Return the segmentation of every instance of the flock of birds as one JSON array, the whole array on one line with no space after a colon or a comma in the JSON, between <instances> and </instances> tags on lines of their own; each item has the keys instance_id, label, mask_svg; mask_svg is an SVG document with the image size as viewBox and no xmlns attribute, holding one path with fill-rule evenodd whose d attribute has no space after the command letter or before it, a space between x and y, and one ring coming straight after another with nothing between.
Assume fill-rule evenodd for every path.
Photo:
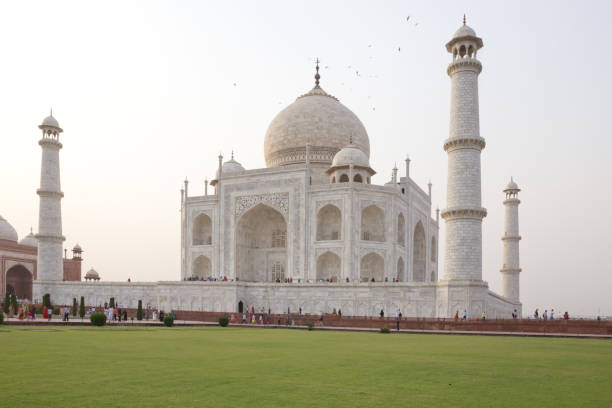
<instances>
[{"instance_id":1,"label":"flock of birds","mask_svg":"<svg viewBox=\"0 0 612 408\"><path fill-rule=\"evenodd\" d=\"M363 77L363 75L358 68L352 65L349 65L345 68L354 72L356 77ZM406 18L406 23L414 27L418 27L420 22L416 22L409 14ZM367 75L368 78L376 79L380 77L377 75ZM325 70L329 70L330 66L328 65L321 67ZM401 46L397 46L397 52L401 54ZM314 63L316 58L309 58L309 61ZM238 82L233 82L233 86L236 87L238 86ZM372 50L373 45L369 43L368 48ZM369 60L372 61L373 57L369 55ZM282 106L283 100L277 103ZM340 85L345 86L345 82L341 82ZM376 111L375 106L372 106L372 110ZM371 99L370 95L366 98ZM349 92L353 90L349 89Z\"/></svg>"}]
</instances>

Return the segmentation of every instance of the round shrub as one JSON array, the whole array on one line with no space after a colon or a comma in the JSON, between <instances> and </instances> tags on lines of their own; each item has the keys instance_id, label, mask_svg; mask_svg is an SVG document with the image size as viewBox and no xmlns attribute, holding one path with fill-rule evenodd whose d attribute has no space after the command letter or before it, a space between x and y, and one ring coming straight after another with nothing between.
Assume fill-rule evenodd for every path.
<instances>
[{"instance_id":1,"label":"round shrub","mask_svg":"<svg viewBox=\"0 0 612 408\"><path fill-rule=\"evenodd\" d=\"M390 329L386 327L382 327L384 328L380 328L380 333L386 334L390 333Z\"/></svg>"},{"instance_id":2,"label":"round shrub","mask_svg":"<svg viewBox=\"0 0 612 408\"><path fill-rule=\"evenodd\" d=\"M168 327L172 327L174 323L174 320L172 316L168 315L164 317L163 321L164 325Z\"/></svg>"},{"instance_id":3,"label":"round shrub","mask_svg":"<svg viewBox=\"0 0 612 408\"><path fill-rule=\"evenodd\" d=\"M104 313L96 312L97 313L92 313L90 316L90 320L93 325L98 326L104 326L106 322L107 318L105 314Z\"/></svg>"},{"instance_id":4,"label":"round shrub","mask_svg":"<svg viewBox=\"0 0 612 408\"><path fill-rule=\"evenodd\" d=\"M218 321L219 325L223 327L227 327L229 323L229 320L228 316L224 315L224 316L219 317Z\"/></svg>"},{"instance_id":5,"label":"round shrub","mask_svg":"<svg viewBox=\"0 0 612 408\"><path fill-rule=\"evenodd\" d=\"M314 324L312 322L308 322L307 325L307 329L308 331L312 331L314 328Z\"/></svg>"},{"instance_id":6,"label":"round shrub","mask_svg":"<svg viewBox=\"0 0 612 408\"><path fill-rule=\"evenodd\" d=\"M59 315L60 313L60 308L58 307L53 308L53 312L52 310L53 315Z\"/></svg>"}]
</instances>

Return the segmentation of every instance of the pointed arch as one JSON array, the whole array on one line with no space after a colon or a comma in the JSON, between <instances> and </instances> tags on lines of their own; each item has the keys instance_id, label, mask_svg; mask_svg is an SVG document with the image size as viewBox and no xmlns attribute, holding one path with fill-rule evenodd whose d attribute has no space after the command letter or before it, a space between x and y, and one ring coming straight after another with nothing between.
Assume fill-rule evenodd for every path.
<instances>
[{"instance_id":1,"label":"pointed arch","mask_svg":"<svg viewBox=\"0 0 612 408\"><path fill-rule=\"evenodd\" d=\"M371 205L362 210L361 221L361 235L362 240L366 241L385 242L385 220L384 211L376 205Z\"/></svg>"},{"instance_id":2,"label":"pointed arch","mask_svg":"<svg viewBox=\"0 0 612 408\"><path fill-rule=\"evenodd\" d=\"M397 275L396 277L399 282L401 282L405 281L404 270L404 261L402 257L399 257L397 264Z\"/></svg>"},{"instance_id":3,"label":"pointed arch","mask_svg":"<svg viewBox=\"0 0 612 408\"><path fill-rule=\"evenodd\" d=\"M201 213L203 214L198 215L194 220L192 232L192 245L212 245L212 222L210 218L207 214Z\"/></svg>"},{"instance_id":4,"label":"pointed arch","mask_svg":"<svg viewBox=\"0 0 612 408\"><path fill-rule=\"evenodd\" d=\"M426 255L426 249L425 232L422 224L420 220L415 227L414 231L413 240L413 280L419 282L425 282Z\"/></svg>"},{"instance_id":5,"label":"pointed arch","mask_svg":"<svg viewBox=\"0 0 612 408\"><path fill-rule=\"evenodd\" d=\"M200 255L194 259L192 266L192 272L191 276L198 279L207 278L212 276L212 271L210 259L204 255Z\"/></svg>"},{"instance_id":6,"label":"pointed arch","mask_svg":"<svg viewBox=\"0 0 612 408\"><path fill-rule=\"evenodd\" d=\"M401 212L398 216L397 227L397 242L399 245L404 246L405 244L405 219L402 213Z\"/></svg>"},{"instance_id":7,"label":"pointed arch","mask_svg":"<svg viewBox=\"0 0 612 408\"><path fill-rule=\"evenodd\" d=\"M432 236L431 243L431 250L430 248L431 256L431 261L433 262L437 262L437 242L435 236Z\"/></svg>"},{"instance_id":8,"label":"pointed arch","mask_svg":"<svg viewBox=\"0 0 612 408\"><path fill-rule=\"evenodd\" d=\"M342 174L339 179L340 184L341 183L345 182L349 182L349 178L347 174Z\"/></svg>"},{"instance_id":9,"label":"pointed arch","mask_svg":"<svg viewBox=\"0 0 612 408\"><path fill-rule=\"evenodd\" d=\"M354 177L353 181L356 182L363 183L363 179L361 175L360 174L356 174Z\"/></svg>"},{"instance_id":10,"label":"pointed arch","mask_svg":"<svg viewBox=\"0 0 612 408\"><path fill-rule=\"evenodd\" d=\"M235 265L236 277L244 281L260 282L282 280L285 276L287 265L287 222L279 211L263 203L259 203L241 216L236 226L235 235Z\"/></svg>"},{"instance_id":11,"label":"pointed arch","mask_svg":"<svg viewBox=\"0 0 612 408\"><path fill-rule=\"evenodd\" d=\"M13 292L18 299L27 299L32 300L33 277L31 272L22 265L18 264L11 267L6 273L6 294Z\"/></svg>"},{"instance_id":12,"label":"pointed arch","mask_svg":"<svg viewBox=\"0 0 612 408\"><path fill-rule=\"evenodd\" d=\"M373 278L374 282L382 282L384 275L384 259L378 254L374 252L371 252L362 257L360 264L360 282L371 282Z\"/></svg>"},{"instance_id":13,"label":"pointed arch","mask_svg":"<svg viewBox=\"0 0 612 408\"><path fill-rule=\"evenodd\" d=\"M341 260L339 256L334 253L330 251L326 251L326 252L318 257L317 262L317 266L316 277L317 281L322 280L327 281L325 280L331 279L335 282L338 282L341 276Z\"/></svg>"},{"instance_id":14,"label":"pointed arch","mask_svg":"<svg viewBox=\"0 0 612 408\"><path fill-rule=\"evenodd\" d=\"M327 204L321 208L317 214L317 224L316 239L317 241L326 240L341 240L342 219L342 215L339 208L332 204Z\"/></svg>"}]
</instances>

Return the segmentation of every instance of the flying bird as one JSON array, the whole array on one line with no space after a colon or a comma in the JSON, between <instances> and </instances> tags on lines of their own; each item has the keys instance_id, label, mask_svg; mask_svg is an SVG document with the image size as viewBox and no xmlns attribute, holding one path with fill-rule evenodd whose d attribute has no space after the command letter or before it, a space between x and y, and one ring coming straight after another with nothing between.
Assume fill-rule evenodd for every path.
<instances>
[{"instance_id":1,"label":"flying bird","mask_svg":"<svg viewBox=\"0 0 612 408\"><path fill-rule=\"evenodd\" d=\"M410 17L411 16L407 16L406 20L409 21Z\"/></svg>"}]
</instances>

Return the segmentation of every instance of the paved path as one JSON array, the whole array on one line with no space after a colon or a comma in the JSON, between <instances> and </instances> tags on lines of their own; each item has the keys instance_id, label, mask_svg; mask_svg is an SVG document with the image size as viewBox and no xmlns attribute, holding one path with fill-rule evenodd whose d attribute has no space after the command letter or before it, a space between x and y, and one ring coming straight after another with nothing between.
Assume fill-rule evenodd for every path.
<instances>
[{"instance_id":1,"label":"paved path","mask_svg":"<svg viewBox=\"0 0 612 408\"><path fill-rule=\"evenodd\" d=\"M554 333L520 332L469 331L461 330L428 330L402 329L398 332L392 328L391 333L408 334L435 334L458 335L476 335L499 336L532 337L565 338L589 338L612 339L612 335L594 334ZM63 322L60 317L49 320L40 319L32 320L20 320L16 318L5 319L4 324L12 326L17 325L24 326L28 325L45 326L92 326L88 319L72 318L67 322ZM148 327L163 326L163 323L153 320L145 320L141 321L135 320L133 321L108 323L107 326L127 327L131 326L136 327ZM379 329L375 328L343 327L329 326L315 326L314 330L335 331L374 332L379 332ZM307 326L297 326L249 324L232 324L228 327L260 328L269 329L307 329ZM198 327L219 326L216 322L189 321L183 320L175 320L175 326L184 327Z\"/></svg>"}]
</instances>

